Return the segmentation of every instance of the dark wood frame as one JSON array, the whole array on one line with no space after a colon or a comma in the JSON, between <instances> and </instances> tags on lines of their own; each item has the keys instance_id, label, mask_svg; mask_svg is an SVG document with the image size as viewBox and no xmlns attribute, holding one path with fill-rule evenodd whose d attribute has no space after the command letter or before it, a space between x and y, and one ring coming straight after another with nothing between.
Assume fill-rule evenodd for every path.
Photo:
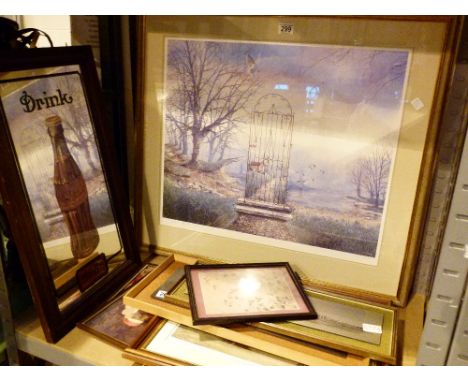
<instances>
[{"instance_id":1,"label":"dark wood frame","mask_svg":"<svg viewBox=\"0 0 468 382\"><path fill-rule=\"evenodd\" d=\"M88 313L121 285L139 268L140 259L132 229L129 209L123 193L124 188L115 162L117 157L112 132L102 113L102 97L91 48L87 46L48 48L9 52L3 52L0 61L0 73L57 66L78 65L83 79L83 89L88 102L90 117L93 122L97 144L100 152L114 215L127 260L81 295L80 298L61 310L58 305L55 288L29 201L22 178L20 169L10 137L7 119L2 108L0 113L0 190L11 229L13 238L16 243L25 274L46 339L50 342L56 342L75 326L76 322Z\"/></svg>"},{"instance_id":2,"label":"dark wood frame","mask_svg":"<svg viewBox=\"0 0 468 382\"><path fill-rule=\"evenodd\" d=\"M277 262L273 263L257 263L235 264L220 264L198 265L185 265L185 271L190 301L190 307L192 315L193 325L207 324L227 324L248 322L257 321L283 321L289 319L312 319L317 318L317 314L304 291L298 277L287 262ZM296 288L299 296L308 310L306 313L293 313L257 314L237 316L204 317L200 317L198 307L200 303L196 297L191 271L196 270L230 269L234 270L248 268L284 268L287 272Z\"/></svg>"},{"instance_id":3,"label":"dark wood frame","mask_svg":"<svg viewBox=\"0 0 468 382\"><path fill-rule=\"evenodd\" d=\"M128 182L128 166L127 143L131 137L128 138L126 117L124 76L125 68L122 59L123 54L122 19L123 16L115 15L104 15L97 16L99 28L101 72L102 91L104 99L103 103L106 109L108 119L112 128L116 145L118 149L118 164L126 187L125 189L127 198L129 197Z\"/></svg>"}]
</instances>

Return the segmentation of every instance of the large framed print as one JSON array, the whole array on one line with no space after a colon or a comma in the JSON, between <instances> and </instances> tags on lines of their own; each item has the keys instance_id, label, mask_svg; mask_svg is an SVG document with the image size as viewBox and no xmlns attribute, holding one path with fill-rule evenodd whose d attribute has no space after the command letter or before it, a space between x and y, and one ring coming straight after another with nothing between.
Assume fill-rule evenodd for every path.
<instances>
[{"instance_id":1,"label":"large framed print","mask_svg":"<svg viewBox=\"0 0 468 382\"><path fill-rule=\"evenodd\" d=\"M139 258L121 183L116 167L112 134L101 113L99 83L90 47L70 47L3 52L0 62L0 142L1 176L0 189L14 241L18 249L26 276L47 341L56 341L75 325L77 321L110 294L139 268Z\"/></svg>"},{"instance_id":2,"label":"large framed print","mask_svg":"<svg viewBox=\"0 0 468 382\"><path fill-rule=\"evenodd\" d=\"M139 150L136 198L137 233L142 247L185 253L228 262L289 262L303 279L353 294L365 294L405 304L417 254L431 179L433 158L441 109L460 22L457 17L227 17L151 17L142 18L141 74L140 79L141 97Z\"/></svg>"}]
</instances>

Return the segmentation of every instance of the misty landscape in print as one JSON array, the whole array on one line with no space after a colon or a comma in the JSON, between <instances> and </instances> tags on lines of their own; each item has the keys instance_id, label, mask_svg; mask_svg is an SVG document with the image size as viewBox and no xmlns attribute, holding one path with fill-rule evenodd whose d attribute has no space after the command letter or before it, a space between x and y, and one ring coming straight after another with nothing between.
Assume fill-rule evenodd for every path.
<instances>
[{"instance_id":1,"label":"misty landscape in print","mask_svg":"<svg viewBox=\"0 0 468 382\"><path fill-rule=\"evenodd\" d=\"M272 245L283 247L298 245L324 255L358 255L357 260L377 257L394 159L398 142L409 56L407 50L335 46L261 43L185 39L167 39L166 45L164 136L163 218L178 224L192 223L205 230L210 227L249 234L250 240L269 238Z\"/></svg>"}]
</instances>

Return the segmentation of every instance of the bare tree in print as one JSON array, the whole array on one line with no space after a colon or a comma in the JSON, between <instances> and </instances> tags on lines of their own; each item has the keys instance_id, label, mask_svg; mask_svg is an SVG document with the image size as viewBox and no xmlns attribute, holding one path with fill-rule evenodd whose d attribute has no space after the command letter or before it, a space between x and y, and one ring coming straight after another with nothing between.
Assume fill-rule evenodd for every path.
<instances>
[{"instance_id":1,"label":"bare tree in print","mask_svg":"<svg viewBox=\"0 0 468 382\"><path fill-rule=\"evenodd\" d=\"M361 157L357 159L351 169L351 182L356 186L356 196L359 198L363 198L363 191L365 191L370 201L375 208L379 208L382 202L385 198L385 191L387 187L391 161L391 156L389 151L383 147L378 147L369 154Z\"/></svg>"},{"instance_id":2,"label":"bare tree in print","mask_svg":"<svg viewBox=\"0 0 468 382\"><path fill-rule=\"evenodd\" d=\"M182 131L190 131L192 138L192 152L188 167L196 168L202 142L210 134L220 133L236 122L237 118L241 118L240 114L258 87L258 82L245 66L234 63L225 59L223 52L218 43L185 40L173 45L168 55L169 69L170 73L175 79L175 84L170 91L168 119L177 121L176 127ZM184 115L185 119L179 119L176 115Z\"/></svg>"}]
</instances>

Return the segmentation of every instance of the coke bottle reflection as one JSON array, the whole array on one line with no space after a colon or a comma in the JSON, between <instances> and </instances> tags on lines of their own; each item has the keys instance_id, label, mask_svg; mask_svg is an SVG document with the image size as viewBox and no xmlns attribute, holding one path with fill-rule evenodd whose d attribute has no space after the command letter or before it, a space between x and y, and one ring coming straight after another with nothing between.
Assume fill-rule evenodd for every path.
<instances>
[{"instance_id":1,"label":"coke bottle reflection","mask_svg":"<svg viewBox=\"0 0 468 382\"><path fill-rule=\"evenodd\" d=\"M53 180L57 202L62 213L67 227L69 231L71 243L71 249L75 260L84 258L92 254L98 245L99 241L99 235L93 221L90 210L87 187L81 171L70 152L65 139L61 118L55 115L46 119L46 125L52 144L54 156L54 175Z\"/></svg>"}]
</instances>

